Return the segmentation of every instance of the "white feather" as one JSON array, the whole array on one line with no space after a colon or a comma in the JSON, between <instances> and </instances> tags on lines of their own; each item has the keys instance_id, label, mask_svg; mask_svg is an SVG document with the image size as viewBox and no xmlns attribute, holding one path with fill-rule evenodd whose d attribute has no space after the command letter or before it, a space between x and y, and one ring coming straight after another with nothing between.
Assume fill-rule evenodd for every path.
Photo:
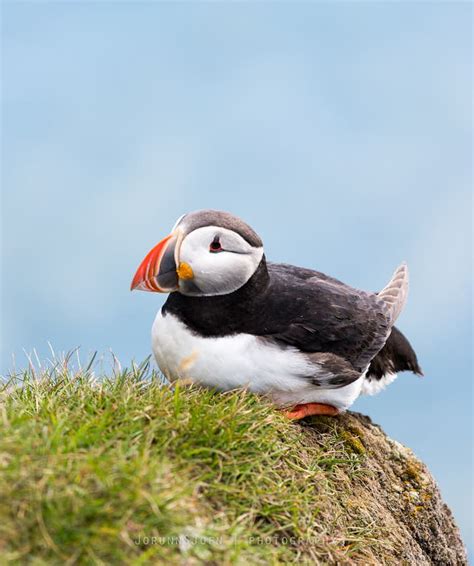
<instances>
[{"instance_id":1,"label":"white feather","mask_svg":"<svg viewBox=\"0 0 474 566\"><path fill-rule=\"evenodd\" d=\"M385 373L381 379L373 379L369 380L364 378L361 389L361 394L374 396L384 389L397 378L397 373Z\"/></svg>"}]
</instances>

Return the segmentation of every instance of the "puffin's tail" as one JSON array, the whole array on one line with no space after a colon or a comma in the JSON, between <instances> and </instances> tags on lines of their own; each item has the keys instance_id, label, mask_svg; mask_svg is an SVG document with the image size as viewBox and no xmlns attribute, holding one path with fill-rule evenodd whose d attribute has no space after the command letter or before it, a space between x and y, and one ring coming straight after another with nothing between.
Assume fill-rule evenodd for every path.
<instances>
[{"instance_id":1,"label":"puffin's tail","mask_svg":"<svg viewBox=\"0 0 474 566\"><path fill-rule=\"evenodd\" d=\"M378 297L382 299L389 309L390 321L392 325L393 325L403 309L407 299L409 283L408 269L407 265L404 261L396 270L388 284L378 293Z\"/></svg>"},{"instance_id":2,"label":"puffin's tail","mask_svg":"<svg viewBox=\"0 0 474 566\"><path fill-rule=\"evenodd\" d=\"M378 392L395 379L397 372L406 371L410 371L422 377L423 373L418 361L416 353L407 339L396 327L393 327L389 336L384 346L373 359L370 364L362 385L362 392L366 394L372 395Z\"/></svg>"}]
</instances>

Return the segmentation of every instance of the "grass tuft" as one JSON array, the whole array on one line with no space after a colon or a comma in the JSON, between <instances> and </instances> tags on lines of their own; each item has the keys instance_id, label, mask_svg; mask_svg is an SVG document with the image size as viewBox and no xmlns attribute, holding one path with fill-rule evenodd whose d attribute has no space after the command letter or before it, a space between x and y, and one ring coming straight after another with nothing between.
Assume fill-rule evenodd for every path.
<instances>
[{"instance_id":1,"label":"grass tuft","mask_svg":"<svg viewBox=\"0 0 474 566\"><path fill-rule=\"evenodd\" d=\"M219 394L188 385L165 386L146 361L139 366L115 371L113 377L95 376L91 364L74 372L66 362L8 378L0 390L0 552L7 562L90 564L168 562L172 564L217 563L221 564L317 562L348 563L355 559L370 564L376 555L380 560L390 549L381 526L376 524L359 495L372 473L365 465L365 449L356 429L349 432L344 419L318 418L303 424L292 423L259 398L242 391Z\"/></svg>"}]
</instances>

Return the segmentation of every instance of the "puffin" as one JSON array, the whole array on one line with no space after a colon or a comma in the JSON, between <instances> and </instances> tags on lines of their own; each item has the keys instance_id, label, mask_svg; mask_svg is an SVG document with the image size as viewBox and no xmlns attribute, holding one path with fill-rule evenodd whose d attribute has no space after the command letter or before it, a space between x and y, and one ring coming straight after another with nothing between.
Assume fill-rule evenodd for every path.
<instances>
[{"instance_id":1,"label":"puffin","mask_svg":"<svg viewBox=\"0 0 474 566\"><path fill-rule=\"evenodd\" d=\"M335 415L348 409L360 394L375 394L395 379L397 373L406 370L422 375L415 352L407 339L394 325L406 303L409 283L407 263L400 264L384 288L377 293L359 290L318 271L286 264L267 262L261 237L243 220L227 212L212 210L199 210L181 216L168 235L149 251L139 266L131 284L131 289L170 294L156 316L152 328L152 349L160 370L169 381L187 380L215 390L225 391L243 388L267 398L290 418L296 420L313 415Z\"/></svg>"}]
</instances>

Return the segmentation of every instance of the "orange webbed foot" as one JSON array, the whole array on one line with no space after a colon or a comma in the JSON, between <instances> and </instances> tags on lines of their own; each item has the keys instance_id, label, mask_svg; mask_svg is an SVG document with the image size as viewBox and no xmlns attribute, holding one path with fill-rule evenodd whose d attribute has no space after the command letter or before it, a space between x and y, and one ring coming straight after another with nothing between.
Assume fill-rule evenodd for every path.
<instances>
[{"instance_id":1,"label":"orange webbed foot","mask_svg":"<svg viewBox=\"0 0 474 566\"><path fill-rule=\"evenodd\" d=\"M340 413L338 409L330 405L318 403L308 403L304 404L299 404L295 406L290 410L285 412L286 417L292 420L299 420L308 416L317 415L323 415L334 416Z\"/></svg>"}]
</instances>

